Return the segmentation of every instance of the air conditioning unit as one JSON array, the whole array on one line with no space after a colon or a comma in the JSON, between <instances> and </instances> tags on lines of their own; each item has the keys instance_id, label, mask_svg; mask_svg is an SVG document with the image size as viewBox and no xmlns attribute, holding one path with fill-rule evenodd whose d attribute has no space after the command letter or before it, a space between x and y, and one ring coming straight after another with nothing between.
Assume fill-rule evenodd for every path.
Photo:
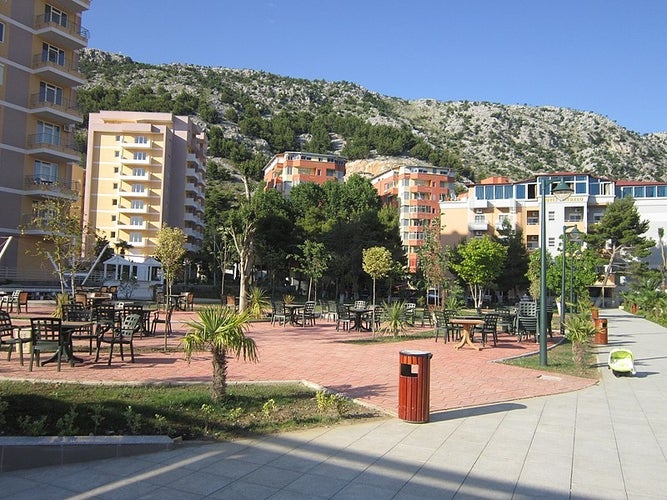
<instances>
[{"instance_id":1,"label":"air conditioning unit","mask_svg":"<svg viewBox=\"0 0 667 500\"><path fill-rule=\"evenodd\" d=\"M478 214L482 214L483 212L483 210L478 208L479 209L475 209L475 213Z\"/></svg>"}]
</instances>

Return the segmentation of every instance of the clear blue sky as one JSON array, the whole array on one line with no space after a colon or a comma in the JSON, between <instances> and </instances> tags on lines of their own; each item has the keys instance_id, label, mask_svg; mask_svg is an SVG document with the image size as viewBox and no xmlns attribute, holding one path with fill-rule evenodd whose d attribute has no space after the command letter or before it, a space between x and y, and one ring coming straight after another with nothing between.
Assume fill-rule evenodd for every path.
<instances>
[{"instance_id":1,"label":"clear blue sky","mask_svg":"<svg viewBox=\"0 0 667 500\"><path fill-rule=\"evenodd\" d=\"M130 56L135 61L149 63L180 63L261 70L286 76L332 81L345 80L386 95L409 99L432 98L443 101L458 100L487 101L508 104L551 105L599 113L640 134L667 130L667 0L187 0L93 0L82 24L91 31L89 47Z\"/></svg>"}]
</instances>

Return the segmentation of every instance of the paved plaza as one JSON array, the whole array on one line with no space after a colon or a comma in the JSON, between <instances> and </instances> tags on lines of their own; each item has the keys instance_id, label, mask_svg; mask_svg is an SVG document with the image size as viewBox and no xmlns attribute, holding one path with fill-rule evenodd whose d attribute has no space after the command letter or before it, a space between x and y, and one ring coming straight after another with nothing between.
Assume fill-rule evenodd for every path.
<instances>
[{"instance_id":1,"label":"paved plaza","mask_svg":"<svg viewBox=\"0 0 667 500\"><path fill-rule=\"evenodd\" d=\"M339 391L395 415L397 399L399 349L427 350L433 353L431 368L431 422L411 425L394 417L366 423L329 427L215 444L188 443L171 451L57 467L24 470L0 474L0 498L364 498L665 498L667 494L667 390L664 374L667 367L667 330L621 310L602 310L602 317L608 318L610 344L596 348L602 366L611 347L628 346L636 355L636 376L615 378L604 367L600 384L497 364L492 360L537 349L534 343L518 344L508 336L495 348L454 350L452 343L412 340L398 344L360 345L341 342L350 335L321 320L316 328L253 326L250 331L260 347L260 363L231 363L229 377L237 381L303 380ZM206 380L210 373L210 362L204 354L188 366L180 353L143 352L135 364L114 362L111 368L88 361L74 368L65 365L59 374L53 366L35 369L32 374L0 359L0 376L113 382L170 380L180 382ZM159 345L160 338L137 341ZM175 321L188 321L183 312Z\"/></svg>"}]
</instances>

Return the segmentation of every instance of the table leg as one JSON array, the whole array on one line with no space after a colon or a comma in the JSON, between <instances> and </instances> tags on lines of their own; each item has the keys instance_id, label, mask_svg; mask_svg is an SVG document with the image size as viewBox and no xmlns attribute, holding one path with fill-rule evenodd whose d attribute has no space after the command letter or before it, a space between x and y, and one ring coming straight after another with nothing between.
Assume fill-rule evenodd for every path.
<instances>
[{"instance_id":1,"label":"table leg","mask_svg":"<svg viewBox=\"0 0 667 500\"><path fill-rule=\"evenodd\" d=\"M475 349L480 350L479 346L473 343L470 337L470 327L462 326L462 338L460 342L455 347L456 351L460 349L465 345L469 345Z\"/></svg>"}]
</instances>

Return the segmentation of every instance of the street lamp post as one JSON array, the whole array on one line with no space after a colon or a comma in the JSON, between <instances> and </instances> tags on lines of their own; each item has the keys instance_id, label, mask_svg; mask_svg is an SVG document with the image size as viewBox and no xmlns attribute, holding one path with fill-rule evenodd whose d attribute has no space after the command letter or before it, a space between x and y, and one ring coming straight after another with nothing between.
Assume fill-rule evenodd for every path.
<instances>
[{"instance_id":1,"label":"street lamp post","mask_svg":"<svg viewBox=\"0 0 667 500\"><path fill-rule=\"evenodd\" d=\"M561 288L560 317L560 334L564 336L565 326L565 320L566 304L565 300L566 276L566 260L567 242L570 241L577 242L581 239L579 230L576 225L571 226L563 225L562 244L562 265ZM571 232L567 232L569 228Z\"/></svg>"},{"instance_id":2,"label":"street lamp post","mask_svg":"<svg viewBox=\"0 0 667 500\"><path fill-rule=\"evenodd\" d=\"M540 180L541 195L540 216L540 287L539 344L540 366L547 366L547 341L546 337L547 327L547 296L546 273L547 268L546 261L546 194L548 182L553 179L543 176ZM573 192L571 188L561 180L558 184L551 189L551 193L560 201L567 199Z\"/></svg>"}]
</instances>

